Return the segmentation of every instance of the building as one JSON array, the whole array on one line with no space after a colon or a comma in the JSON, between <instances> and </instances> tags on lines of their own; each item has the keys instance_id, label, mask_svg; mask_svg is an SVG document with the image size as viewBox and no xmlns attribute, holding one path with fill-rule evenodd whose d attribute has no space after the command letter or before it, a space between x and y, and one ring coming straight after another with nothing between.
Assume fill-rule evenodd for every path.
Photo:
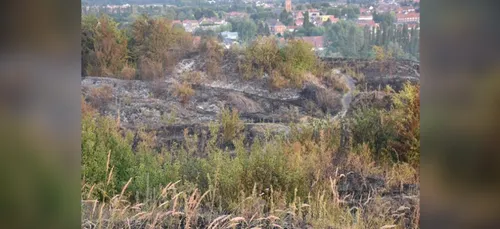
<instances>
[{"instance_id":1,"label":"building","mask_svg":"<svg viewBox=\"0 0 500 229\"><path fill-rule=\"evenodd\" d=\"M196 20L185 20L181 22L186 32L193 32L200 27L199 22Z\"/></svg>"},{"instance_id":2,"label":"building","mask_svg":"<svg viewBox=\"0 0 500 229\"><path fill-rule=\"evenodd\" d=\"M398 14L396 15L397 21L397 23L405 23L414 22L419 23L420 21L420 14L418 13L406 13L404 14Z\"/></svg>"},{"instance_id":3,"label":"building","mask_svg":"<svg viewBox=\"0 0 500 229\"><path fill-rule=\"evenodd\" d=\"M240 12L232 11L234 12L230 12L225 15L226 18L243 18L248 16L248 13L244 12Z\"/></svg>"},{"instance_id":4,"label":"building","mask_svg":"<svg viewBox=\"0 0 500 229\"><path fill-rule=\"evenodd\" d=\"M320 51L324 50L324 41L323 36L307 36L298 38L313 46L313 50L316 51Z\"/></svg>"},{"instance_id":5,"label":"building","mask_svg":"<svg viewBox=\"0 0 500 229\"><path fill-rule=\"evenodd\" d=\"M288 12L292 12L292 7L291 0L285 0L285 10Z\"/></svg>"},{"instance_id":6,"label":"building","mask_svg":"<svg viewBox=\"0 0 500 229\"><path fill-rule=\"evenodd\" d=\"M300 27L298 26L287 26L286 28L288 32L293 32Z\"/></svg>"},{"instance_id":7,"label":"building","mask_svg":"<svg viewBox=\"0 0 500 229\"><path fill-rule=\"evenodd\" d=\"M233 32L225 31L220 33L223 39L227 39L235 41L239 40L238 39L238 32Z\"/></svg>"},{"instance_id":8,"label":"building","mask_svg":"<svg viewBox=\"0 0 500 229\"><path fill-rule=\"evenodd\" d=\"M295 21L295 25L299 26L303 26L304 20L302 19L296 19Z\"/></svg>"},{"instance_id":9,"label":"building","mask_svg":"<svg viewBox=\"0 0 500 229\"><path fill-rule=\"evenodd\" d=\"M310 9L308 10L309 16L309 21L311 21L311 22L315 21L316 18L320 16L320 11L316 9Z\"/></svg>"},{"instance_id":10,"label":"building","mask_svg":"<svg viewBox=\"0 0 500 229\"><path fill-rule=\"evenodd\" d=\"M266 22L269 28L271 33L274 34L283 34L286 30L286 26L282 23L275 19L270 19L266 21Z\"/></svg>"},{"instance_id":11,"label":"building","mask_svg":"<svg viewBox=\"0 0 500 229\"><path fill-rule=\"evenodd\" d=\"M364 28L366 26L368 26L370 30L371 31L375 30L374 29L379 27L379 24L372 20L371 21L363 20L358 20L357 23L358 26Z\"/></svg>"},{"instance_id":12,"label":"building","mask_svg":"<svg viewBox=\"0 0 500 229\"><path fill-rule=\"evenodd\" d=\"M298 11L295 15L295 20L300 19L304 19L303 13L300 11Z\"/></svg>"},{"instance_id":13,"label":"building","mask_svg":"<svg viewBox=\"0 0 500 229\"><path fill-rule=\"evenodd\" d=\"M336 23L340 20L337 18L336 19L334 15L321 15L317 18L319 19L323 22L321 23L324 23L328 21L329 19L332 23Z\"/></svg>"},{"instance_id":14,"label":"building","mask_svg":"<svg viewBox=\"0 0 500 229\"><path fill-rule=\"evenodd\" d=\"M358 18L358 20L366 21L370 21L373 20L373 16L371 15L360 15Z\"/></svg>"}]
</instances>

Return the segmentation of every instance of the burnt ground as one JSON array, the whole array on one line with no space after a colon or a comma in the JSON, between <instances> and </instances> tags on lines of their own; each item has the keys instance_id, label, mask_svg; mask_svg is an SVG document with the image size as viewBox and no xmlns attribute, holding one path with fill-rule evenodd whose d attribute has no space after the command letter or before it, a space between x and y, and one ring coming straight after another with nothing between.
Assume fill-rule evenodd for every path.
<instances>
[{"instance_id":1,"label":"burnt ground","mask_svg":"<svg viewBox=\"0 0 500 229\"><path fill-rule=\"evenodd\" d=\"M241 118L250 132L250 136L258 135L260 131L268 129L283 131L287 131L287 124L299 122L309 117L322 118L328 115L333 116L340 116L349 115L354 108L364 104L373 104L380 107L386 107L390 105L390 98L378 89L389 85L398 91L406 81L417 83L419 78L419 63L404 61L388 63L363 60L335 59L323 59L327 67L343 75L346 82L356 86L356 93L351 89L344 93L329 88L325 83L314 81L306 82L302 88L288 88L277 90L270 89L267 74L260 79L244 80L235 73L233 60L226 60L223 65L223 73L216 79L210 79L202 73L202 80L197 84L193 86L195 93L186 104L182 104L178 97L174 95L174 87L178 83L183 72L198 70L203 71L203 62L199 56L184 60L179 63L171 74L167 75L163 80L149 81L123 80L111 78L89 77L82 78L81 85L84 98L99 109L102 114L120 118L121 127L130 129L143 128L157 131L160 141L167 142L171 140L182 140L182 129L187 128L191 130L206 128L207 123L217 120L222 108L227 107L238 110ZM108 87L110 94L101 98L95 99L94 89ZM361 73L365 76L361 79L347 75L346 67ZM326 102L321 98L324 94L328 95Z\"/></svg>"},{"instance_id":2,"label":"burnt ground","mask_svg":"<svg viewBox=\"0 0 500 229\"><path fill-rule=\"evenodd\" d=\"M308 82L301 88L290 88L279 90L273 90L268 87L268 79L266 75L259 79L243 80L235 74L230 62L225 62L223 73L218 79L209 79L203 74L201 82L193 86L195 93L186 104L182 104L177 96L174 96L174 86L178 83L183 72L195 70L203 71L203 65L198 57L181 61L172 74L166 76L164 80L150 81L122 80L113 78L83 77L81 83L83 98L99 109L102 114L120 118L121 128L134 130L140 128L155 132L161 145L169 145L173 142L183 141L183 133L186 128L191 133L208 133L208 122L217 120L222 108L229 107L240 111L240 118L244 121L246 138L252 139L269 131L273 134L287 134L290 130L288 124L300 122L310 117L323 118L328 114L332 117L350 115L353 109L366 104L381 108L387 108L391 105L390 97L379 89L389 85L396 90L400 90L405 82L419 83L419 63L408 61L402 61L390 63L364 60L334 59L323 59L328 67L344 75L357 88L348 91L349 95L329 88L323 82ZM375 205L369 196L377 194L397 207L391 210L391 214L407 222L412 216L418 203L418 187L414 184L402 184L400 188L390 188L382 177L364 177L356 173L347 173L339 185L339 194L357 193L351 205ZM108 87L110 95L100 99L95 98L94 89ZM362 79L347 75L346 67L362 73L364 77ZM319 98L319 94L327 92L330 96L327 106Z\"/></svg>"}]
</instances>

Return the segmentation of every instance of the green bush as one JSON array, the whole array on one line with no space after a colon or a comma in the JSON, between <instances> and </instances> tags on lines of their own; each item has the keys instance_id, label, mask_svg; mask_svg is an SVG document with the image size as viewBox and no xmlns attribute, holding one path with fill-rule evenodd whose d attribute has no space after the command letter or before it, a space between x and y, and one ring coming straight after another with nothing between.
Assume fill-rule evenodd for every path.
<instances>
[{"instance_id":1,"label":"green bush","mask_svg":"<svg viewBox=\"0 0 500 229\"><path fill-rule=\"evenodd\" d=\"M221 128L223 140L225 143L230 142L236 138L244 128L244 123L240 120L238 111L236 109L230 110L226 108L222 110L220 117L221 124Z\"/></svg>"}]
</instances>

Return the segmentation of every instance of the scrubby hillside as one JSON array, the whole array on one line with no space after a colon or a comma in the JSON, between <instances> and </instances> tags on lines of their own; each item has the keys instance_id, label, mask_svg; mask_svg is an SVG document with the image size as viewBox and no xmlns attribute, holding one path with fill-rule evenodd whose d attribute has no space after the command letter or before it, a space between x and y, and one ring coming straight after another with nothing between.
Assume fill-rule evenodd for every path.
<instances>
[{"instance_id":1,"label":"scrubby hillside","mask_svg":"<svg viewBox=\"0 0 500 229\"><path fill-rule=\"evenodd\" d=\"M101 77L82 77L82 192L83 208L82 227L137 228L367 228L418 228L419 212L419 109L418 62L385 62L337 59L318 59L307 45L299 41L289 46L279 47L272 40L261 38L243 50L224 50L213 40L204 41L200 49L185 56L164 74L136 80Z\"/></svg>"}]
</instances>

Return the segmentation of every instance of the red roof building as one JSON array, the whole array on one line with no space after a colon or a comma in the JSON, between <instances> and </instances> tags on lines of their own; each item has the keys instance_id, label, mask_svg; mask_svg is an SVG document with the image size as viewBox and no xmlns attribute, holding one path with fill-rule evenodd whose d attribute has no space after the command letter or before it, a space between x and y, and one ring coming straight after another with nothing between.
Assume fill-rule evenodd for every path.
<instances>
[{"instance_id":1,"label":"red roof building","mask_svg":"<svg viewBox=\"0 0 500 229\"><path fill-rule=\"evenodd\" d=\"M312 45L315 51L316 50L323 50L324 48L324 41L323 36L308 36L306 37L302 37L298 38Z\"/></svg>"},{"instance_id":2,"label":"red roof building","mask_svg":"<svg viewBox=\"0 0 500 229\"><path fill-rule=\"evenodd\" d=\"M404 14L397 14L396 16L398 24L399 23L417 22L418 24L420 21L420 14L418 13L408 13Z\"/></svg>"},{"instance_id":3,"label":"red roof building","mask_svg":"<svg viewBox=\"0 0 500 229\"><path fill-rule=\"evenodd\" d=\"M296 21L298 19L303 19L304 17L302 12L300 11L298 12L297 13L295 16Z\"/></svg>"},{"instance_id":4,"label":"red roof building","mask_svg":"<svg viewBox=\"0 0 500 229\"><path fill-rule=\"evenodd\" d=\"M295 21L295 25L299 26L303 26L304 20L302 19L296 19Z\"/></svg>"},{"instance_id":5,"label":"red roof building","mask_svg":"<svg viewBox=\"0 0 500 229\"><path fill-rule=\"evenodd\" d=\"M230 12L226 14L226 17L229 18L242 18L248 16L248 13L244 12L240 12L235 11L231 12Z\"/></svg>"}]
</instances>

